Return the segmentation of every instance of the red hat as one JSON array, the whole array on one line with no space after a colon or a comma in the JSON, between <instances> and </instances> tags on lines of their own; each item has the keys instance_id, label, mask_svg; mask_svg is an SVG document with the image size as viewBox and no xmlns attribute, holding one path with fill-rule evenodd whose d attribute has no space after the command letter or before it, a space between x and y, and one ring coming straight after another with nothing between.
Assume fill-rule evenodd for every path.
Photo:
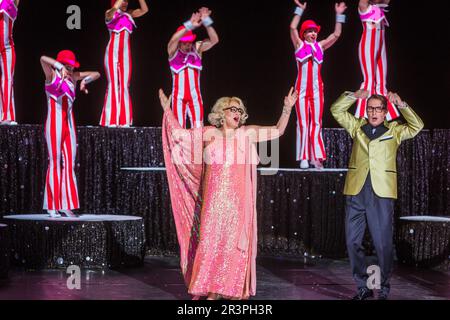
<instances>
[{"instance_id":1,"label":"red hat","mask_svg":"<svg viewBox=\"0 0 450 320\"><path fill-rule=\"evenodd\" d=\"M180 40L180 42L193 42L195 41L197 36L191 31L189 29L185 34ZM184 26L180 26L177 30L177 32L185 28Z\"/></svg>"},{"instance_id":2,"label":"red hat","mask_svg":"<svg viewBox=\"0 0 450 320\"><path fill-rule=\"evenodd\" d=\"M307 20L303 22L300 29L299 35L302 40L304 40L304 34L306 30L311 29L316 29L318 34L320 32L321 28L320 26L316 24L313 20Z\"/></svg>"},{"instance_id":3,"label":"red hat","mask_svg":"<svg viewBox=\"0 0 450 320\"><path fill-rule=\"evenodd\" d=\"M75 68L79 68L80 66L79 62L77 62L75 54L72 51L68 50L63 50L58 53L57 58L56 60L61 63L67 65L69 65Z\"/></svg>"}]
</instances>

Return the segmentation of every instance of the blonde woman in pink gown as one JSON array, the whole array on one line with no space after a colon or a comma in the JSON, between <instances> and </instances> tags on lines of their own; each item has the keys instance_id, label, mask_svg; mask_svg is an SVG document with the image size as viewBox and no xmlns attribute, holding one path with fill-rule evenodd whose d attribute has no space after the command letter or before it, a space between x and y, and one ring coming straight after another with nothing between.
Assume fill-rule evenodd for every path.
<instances>
[{"instance_id":1,"label":"blonde woman in pink gown","mask_svg":"<svg viewBox=\"0 0 450 320\"><path fill-rule=\"evenodd\" d=\"M264 127L244 125L248 116L241 99L234 97L226 97L218 100L208 118L212 126L183 130L171 110L171 100L160 90L161 104L164 110L163 129L163 145L173 213L180 247L181 267L188 291L196 299L206 296L208 300L215 300L222 297L226 299L247 299L255 295L256 289L257 220L256 207L256 166L259 162L255 144L279 138L286 129L292 109L298 97L298 93L292 88L285 99L283 110L277 125Z\"/></svg>"}]
</instances>

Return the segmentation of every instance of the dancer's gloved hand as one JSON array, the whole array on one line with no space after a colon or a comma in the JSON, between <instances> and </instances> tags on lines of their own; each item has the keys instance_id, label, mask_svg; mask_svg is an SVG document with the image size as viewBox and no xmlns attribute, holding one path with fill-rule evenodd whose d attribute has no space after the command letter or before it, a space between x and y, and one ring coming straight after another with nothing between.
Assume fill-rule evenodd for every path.
<instances>
[{"instance_id":1,"label":"dancer's gloved hand","mask_svg":"<svg viewBox=\"0 0 450 320\"><path fill-rule=\"evenodd\" d=\"M163 90L161 89L159 89L159 96L161 105L164 111L168 110L170 109L171 101L172 96L167 97Z\"/></svg>"},{"instance_id":2,"label":"dancer's gloved hand","mask_svg":"<svg viewBox=\"0 0 450 320\"><path fill-rule=\"evenodd\" d=\"M407 106L406 102L403 101L397 93L389 92L387 96L388 100L393 104L397 106L401 109L403 109L407 107Z\"/></svg>"},{"instance_id":3,"label":"dancer's gloved hand","mask_svg":"<svg viewBox=\"0 0 450 320\"><path fill-rule=\"evenodd\" d=\"M336 14L343 14L347 8L347 7L345 3L346 2L339 2L341 3L336 3L335 8Z\"/></svg>"},{"instance_id":4,"label":"dancer's gloved hand","mask_svg":"<svg viewBox=\"0 0 450 320\"><path fill-rule=\"evenodd\" d=\"M299 7L303 10L305 10L307 6L307 2L302 3L304 4L300 3L300 1L298 0L294 0L294 1L298 7Z\"/></svg>"},{"instance_id":5,"label":"dancer's gloved hand","mask_svg":"<svg viewBox=\"0 0 450 320\"><path fill-rule=\"evenodd\" d=\"M368 90L365 90L361 89L357 91L356 91L353 96L357 99L366 99L368 98L370 94Z\"/></svg>"}]
</instances>

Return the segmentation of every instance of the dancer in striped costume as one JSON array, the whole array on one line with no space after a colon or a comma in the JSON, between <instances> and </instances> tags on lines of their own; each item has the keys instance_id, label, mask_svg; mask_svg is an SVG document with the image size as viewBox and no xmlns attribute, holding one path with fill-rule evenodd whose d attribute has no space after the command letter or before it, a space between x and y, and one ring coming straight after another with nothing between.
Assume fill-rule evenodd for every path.
<instances>
[{"instance_id":1,"label":"dancer in striped costume","mask_svg":"<svg viewBox=\"0 0 450 320\"><path fill-rule=\"evenodd\" d=\"M75 216L72 211L79 208L79 204L77 184L75 173L75 163L77 147L77 141L76 130L73 113L73 104L75 99L77 82L80 81L80 90L88 93L86 85L100 77L99 72L83 72L75 71L79 66L74 53L65 49L58 54L57 60L43 56L40 61L46 77L45 91L47 96L48 110L45 128L45 136L47 144L49 157L49 164L46 179L44 202L44 210L47 210L51 217L60 217L62 213L67 216Z\"/></svg>"},{"instance_id":2,"label":"dancer in striped costume","mask_svg":"<svg viewBox=\"0 0 450 320\"><path fill-rule=\"evenodd\" d=\"M296 85L296 89L299 93L299 98L296 107L296 111L298 119L297 124L297 161L300 161L300 166L303 170L309 168L310 162L316 169L323 169L322 161L326 160L326 152L324 146L322 135L322 119L324 104L324 95L321 71L324 55L324 51L333 46L340 36L342 31L342 23L344 23L346 18L344 14L347 7L344 2L335 5L336 17L336 23L334 32L326 39L318 42L317 37L321 27L311 20L304 21L299 32L298 27L303 13L306 8L306 3L303 4L296 0L297 7L295 11L295 15L291 23L291 38L294 46L298 69L298 75Z\"/></svg>"},{"instance_id":3,"label":"dancer in striped costume","mask_svg":"<svg viewBox=\"0 0 450 320\"><path fill-rule=\"evenodd\" d=\"M18 10L19 0L0 0L0 65L1 69L0 96L0 124L11 125L17 125L16 119L15 108L13 82L16 57L15 48L13 38L13 26L18 14Z\"/></svg>"},{"instance_id":4,"label":"dancer in striped costume","mask_svg":"<svg viewBox=\"0 0 450 320\"><path fill-rule=\"evenodd\" d=\"M128 9L129 0L112 0L111 4L112 8L106 12L106 24L110 34L110 40L106 49L104 62L108 84L104 105L100 122L100 126L115 127L130 127L133 123L133 119L132 102L129 91L132 68L132 64L130 42L130 37L136 26L133 19L145 15L148 11L148 7L145 0L139 0L140 9Z\"/></svg>"},{"instance_id":5,"label":"dancer in striped costume","mask_svg":"<svg viewBox=\"0 0 450 320\"><path fill-rule=\"evenodd\" d=\"M212 26L213 22L210 16L212 12L207 8L202 8L192 15L191 19L178 29L171 39L168 45L169 62L173 77L172 106L175 116L183 128L187 127L186 120L186 116L189 116L191 128L203 127L203 101L200 86L200 74L202 70L202 54L216 45L219 41L218 35ZM203 25L205 26L209 38L202 41L195 42L197 36L191 31Z\"/></svg>"},{"instance_id":6,"label":"dancer in striped costume","mask_svg":"<svg viewBox=\"0 0 450 320\"><path fill-rule=\"evenodd\" d=\"M369 91L370 95L377 94L386 96L388 92L386 87L387 71L387 61L385 37L385 33L386 29L389 25L385 13L389 0L376 0L372 1L366 0L360 0L359 5L359 12L363 27L363 32L359 47L359 55L361 68L364 79L360 89ZM367 104L367 99L360 99L358 102L355 116L358 118L367 118L366 106ZM398 118L400 114L397 108L388 100L388 113L386 119L391 120Z\"/></svg>"}]
</instances>

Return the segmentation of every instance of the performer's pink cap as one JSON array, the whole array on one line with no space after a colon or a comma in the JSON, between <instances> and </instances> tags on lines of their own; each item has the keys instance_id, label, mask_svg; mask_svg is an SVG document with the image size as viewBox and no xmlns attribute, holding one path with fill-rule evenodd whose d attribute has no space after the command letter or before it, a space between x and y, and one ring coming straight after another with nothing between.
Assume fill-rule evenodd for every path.
<instances>
[{"instance_id":1,"label":"performer's pink cap","mask_svg":"<svg viewBox=\"0 0 450 320\"><path fill-rule=\"evenodd\" d=\"M304 40L304 34L306 30L311 29L316 29L318 34L320 32L321 28L320 26L316 24L313 20L307 20L302 23L299 34L301 39Z\"/></svg>"},{"instance_id":2,"label":"performer's pink cap","mask_svg":"<svg viewBox=\"0 0 450 320\"><path fill-rule=\"evenodd\" d=\"M72 51L68 50L63 50L58 53L57 58L56 60L61 63L67 65L69 65L75 68L79 68L80 66L79 62L76 61L76 57L75 55Z\"/></svg>"},{"instance_id":3,"label":"performer's pink cap","mask_svg":"<svg viewBox=\"0 0 450 320\"><path fill-rule=\"evenodd\" d=\"M185 33L185 34L180 40L180 42L188 42L190 43L195 41L197 36L191 31L190 30ZM177 30L177 32L185 28L184 26L180 26Z\"/></svg>"}]
</instances>

